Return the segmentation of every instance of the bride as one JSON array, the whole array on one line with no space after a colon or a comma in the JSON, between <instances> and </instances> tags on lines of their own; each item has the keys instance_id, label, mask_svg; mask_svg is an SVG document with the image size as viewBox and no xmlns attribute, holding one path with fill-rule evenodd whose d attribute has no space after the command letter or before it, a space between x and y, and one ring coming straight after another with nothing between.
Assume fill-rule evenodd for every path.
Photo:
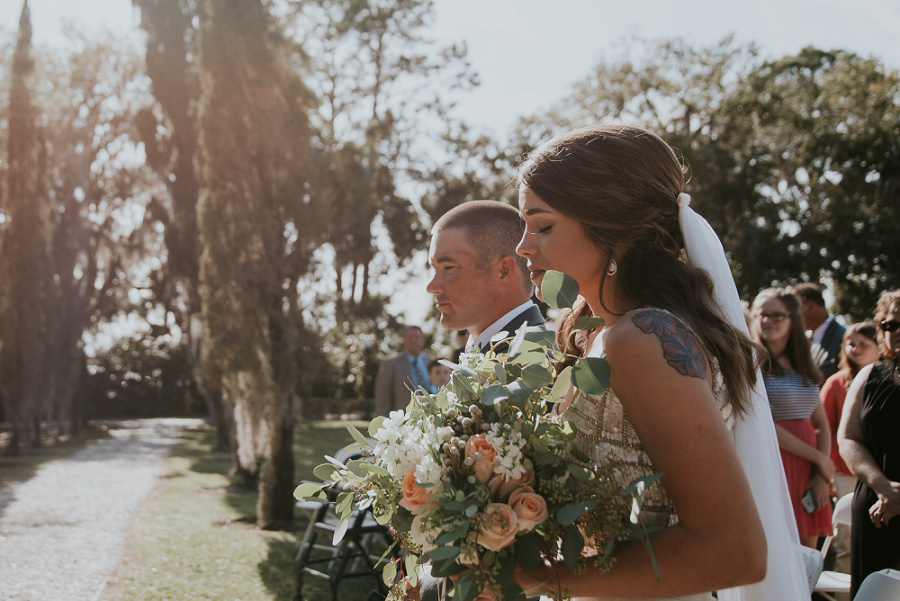
<instances>
[{"instance_id":1,"label":"bride","mask_svg":"<svg viewBox=\"0 0 900 601\"><path fill-rule=\"evenodd\" d=\"M578 445L596 464L613 461L622 467L622 484L658 471L664 477L647 490L642 516L645 525L663 527L649 538L659 567L659 579L642 544L623 544L609 572L571 573L562 568L517 573L516 580L529 594L551 593L558 588L579 600L624 598L710 600L715 590L719 600L809 599L808 587L796 549L798 541L780 465L774 431L736 290L721 245L705 220L688 207L683 168L671 148L656 135L636 127L599 126L572 131L541 146L519 170L519 206L527 229L516 252L528 259L531 276L539 288L545 270L559 270L577 279L583 299L558 324L558 345L574 355L605 356L611 367L610 388L600 397L576 393L557 409L578 427ZM573 318L592 315L605 319L605 329L588 335L572 329Z\"/></svg>"}]
</instances>

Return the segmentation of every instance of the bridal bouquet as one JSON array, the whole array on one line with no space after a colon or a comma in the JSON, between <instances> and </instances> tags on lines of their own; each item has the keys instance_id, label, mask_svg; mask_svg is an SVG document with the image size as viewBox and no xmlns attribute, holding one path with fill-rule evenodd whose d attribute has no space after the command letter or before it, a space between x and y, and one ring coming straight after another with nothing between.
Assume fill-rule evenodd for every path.
<instances>
[{"instance_id":1,"label":"bridal bouquet","mask_svg":"<svg viewBox=\"0 0 900 601\"><path fill-rule=\"evenodd\" d=\"M609 383L609 366L603 358L584 358L555 375L553 367L563 355L552 349L552 333L521 328L510 342L508 353L463 353L448 385L435 394L415 390L407 408L373 420L369 426L370 441L348 424L363 458L343 464L331 458L314 471L326 484L302 483L294 493L300 499L325 499L323 488L337 485L336 512L346 525L355 510L371 510L378 523L390 526L404 558L387 563L382 576L391 589L390 599L402 599L408 586L418 584L420 565L430 561L432 576L456 578L449 596L456 601L469 601L486 589L497 599L525 599L525 592L512 580L516 566L533 571L543 562L564 563L570 570L609 569L618 542L647 537L639 518L642 491L654 477L633 482L623 490L613 477L615 465L587 468L591 460L576 448L573 426L552 411L573 385L586 393L600 394ZM549 303L561 306L578 295L571 278L548 271L542 291ZM596 319L578 325L586 329L598 326ZM600 549L593 542L604 541Z\"/></svg>"}]
</instances>

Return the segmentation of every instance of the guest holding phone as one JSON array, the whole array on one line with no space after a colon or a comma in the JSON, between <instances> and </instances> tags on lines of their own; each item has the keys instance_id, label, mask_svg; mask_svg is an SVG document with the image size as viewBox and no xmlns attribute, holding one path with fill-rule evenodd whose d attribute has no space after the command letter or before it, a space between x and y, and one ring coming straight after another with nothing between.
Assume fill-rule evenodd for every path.
<instances>
[{"instance_id":1,"label":"guest holding phone","mask_svg":"<svg viewBox=\"0 0 900 601\"><path fill-rule=\"evenodd\" d=\"M877 306L875 320L879 327L878 337L880 360L861 369L848 391L838 435L841 456L858 480L852 505L851 560L851 598L868 574L886 568L900 569L900 487L900 290L882 293Z\"/></svg>"},{"instance_id":2,"label":"guest holding phone","mask_svg":"<svg viewBox=\"0 0 900 601\"><path fill-rule=\"evenodd\" d=\"M801 542L804 546L815 547L819 537L832 534L832 516L830 498L835 468L830 456L831 438L829 426L824 410L820 402L818 386L822 378L814 362L800 312L798 299L786 289L770 288L759 293L751 307L755 319L752 334L768 351L763 363L763 377L773 416L784 468Z\"/></svg>"}]
</instances>

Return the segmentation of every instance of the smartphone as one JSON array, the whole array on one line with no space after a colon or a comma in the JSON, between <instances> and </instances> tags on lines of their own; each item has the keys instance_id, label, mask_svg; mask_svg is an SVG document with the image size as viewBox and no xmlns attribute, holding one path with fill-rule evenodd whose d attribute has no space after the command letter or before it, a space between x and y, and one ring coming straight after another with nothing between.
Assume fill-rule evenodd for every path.
<instances>
[{"instance_id":1,"label":"smartphone","mask_svg":"<svg viewBox=\"0 0 900 601\"><path fill-rule=\"evenodd\" d=\"M817 510L817 505L812 492L811 489L807 489L801 498L801 503L804 510L808 513L812 513Z\"/></svg>"}]
</instances>

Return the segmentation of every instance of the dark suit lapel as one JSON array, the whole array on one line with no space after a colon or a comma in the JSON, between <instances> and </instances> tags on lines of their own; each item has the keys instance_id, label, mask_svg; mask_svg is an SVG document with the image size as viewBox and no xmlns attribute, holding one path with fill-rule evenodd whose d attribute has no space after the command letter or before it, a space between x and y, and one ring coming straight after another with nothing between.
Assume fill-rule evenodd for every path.
<instances>
[{"instance_id":1,"label":"dark suit lapel","mask_svg":"<svg viewBox=\"0 0 900 601\"><path fill-rule=\"evenodd\" d=\"M531 306L508 322L500 331L505 332L507 337L513 336L518 329L524 324L531 326L539 326L546 322L537 306ZM496 352L506 352L508 349L508 344L504 343L499 345L495 348ZM483 353L489 349L490 342L481 348Z\"/></svg>"}]
</instances>

